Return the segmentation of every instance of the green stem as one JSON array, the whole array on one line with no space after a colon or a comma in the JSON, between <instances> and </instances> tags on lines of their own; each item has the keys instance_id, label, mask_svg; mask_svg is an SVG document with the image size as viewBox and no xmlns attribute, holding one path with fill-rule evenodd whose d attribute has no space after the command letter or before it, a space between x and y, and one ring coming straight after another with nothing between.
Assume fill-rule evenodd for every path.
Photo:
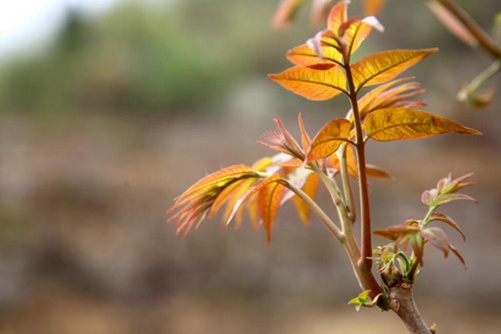
<instances>
[{"instance_id":1,"label":"green stem","mask_svg":"<svg viewBox=\"0 0 501 334\"><path fill-rule=\"evenodd\" d=\"M353 191L350 183L349 174L346 157L347 151L347 146L345 145L341 153L338 155L340 163L342 183L343 187L344 195L348 217L353 224L356 220L356 209L354 204Z\"/></svg>"},{"instance_id":2,"label":"green stem","mask_svg":"<svg viewBox=\"0 0 501 334\"><path fill-rule=\"evenodd\" d=\"M338 227L328 216L318 205L318 204L302 190L298 187L289 182L283 184L292 191L306 203L307 203L310 208L319 218L329 230L340 242L344 243L345 236Z\"/></svg>"},{"instance_id":3,"label":"green stem","mask_svg":"<svg viewBox=\"0 0 501 334\"><path fill-rule=\"evenodd\" d=\"M479 74L465 87L458 93L458 99L463 102L468 100L468 97L473 93L486 81L501 71L501 57L500 60L497 60Z\"/></svg>"}]
</instances>

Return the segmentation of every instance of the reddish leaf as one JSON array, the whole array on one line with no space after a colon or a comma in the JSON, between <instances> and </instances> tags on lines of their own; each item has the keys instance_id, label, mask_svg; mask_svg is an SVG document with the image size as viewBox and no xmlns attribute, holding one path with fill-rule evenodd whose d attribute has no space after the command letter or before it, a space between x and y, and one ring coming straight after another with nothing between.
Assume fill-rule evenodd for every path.
<instances>
[{"instance_id":1,"label":"reddish leaf","mask_svg":"<svg viewBox=\"0 0 501 334\"><path fill-rule=\"evenodd\" d=\"M431 114L418 110L403 108L387 108L374 111L365 118L364 127L367 137L380 141L386 141L423 138L451 132L463 134L481 134L480 132L463 126L449 119Z\"/></svg>"},{"instance_id":2,"label":"reddish leaf","mask_svg":"<svg viewBox=\"0 0 501 334\"><path fill-rule=\"evenodd\" d=\"M453 180L451 174L447 177L440 180L437 185L437 190L439 194L447 194L456 192L464 188L475 184L475 182L462 182L465 181L473 175L473 173L469 173L469 174L464 175Z\"/></svg>"},{"instance_id":3,"label":"reddish leaf","mask_svg":"<svg viewBox=\"0 0 501 334\"><path fill-rule=\"evenodd\" d=\"M331 68L327 70L318 70L307 67L296 66L278 74L270 74L269 78L280 84L285 88L308 99L318 101L327 100L332 98L343 92L346 93L346 77L342 69L337 66Z\"/></svg>"},{"instance_id":4,"label":"reddish leaf","mask_svg":"<svg viewBox=\"0 0 501 334\"><path fill-rule=\"evenodd\" d=\"M401 237L410 234L415 234L419 233L420 229L419 227L413 226L399 225L401 226L393 226L388 228L384 230L380 230L374 231L374 235L375 234L383 238L389 239L392 240L396 240Z\"/></svg>"},{"instance_id":5,"label":"reddish leaf","mask_svg":"<svg viewBox=\"0 0 501 334\"><path fill-rule=\"evenodd\" d=\"M447 236L443 230L439 228L435 227L431 227L421 230L420 234L425 240L429 242L435 247L439 249L443 252L445 257L447 257L449 253L449 246L450 244L448 240Z\"/></svg>"},{"instance_id":6,"label":"reddish leaf","mask_svg":"<svg viewBox=\"0 0 501 334\"><path fill-rule=\"evenodd\" d=\"M310 146L307 156L306 163L329 156L336 151L343 142L350 142L350 137L351 123L349 120L342 118L337 118L330 122L319 131Z\"/></svg>"},{"instance_id":7,"label":"reddish leaf","mask_svg":"<svg viewBox=\"0 0 501 334\"><path fill-rule=\"evenodd\" d=\"M458 225L449 217L446 215L439 213L434 213L432 216L430 221L440 221L445 223L452 227L456 230L462 235L464 241L465 239L466 241L466 237L465 235Z\"/></svg>"},{"instance_id":8,"label":"reddish leaf","mask_svg":"<svg viewBox=\"0 0 501 334\"><path fill-rule=\"evenodd\" d=\"M268 244L271 240L271 231L279 208L282 202L282 198L286 189L283 185L278 182L267 182L261 189L258 194L258 200L259 210L267 236Z\"/></svg>"},{"instance_id":9,"label":"reddish leaf","mask_svg":"<svg viewBox=\"0 0 501 334\"><path fill-rule=\"evenodd\" d=\"M407 69L414 65L425 57L438 51L438 49L426 49L424 50L392 50L374 54L362 59L351 66L355 87L356 85L358 91L361 87L384 83L394 78Z\"/></svg>"},{"instance_id":10,"label":"reddish leaf","mask_svg":"<svg viewBox=\"0 0 501 334\"><path fill-rule=\"evenodd\" d=\"M262 135L262 137L266 142L259 142L259 143L276 151L285 153L293 157L300 159L304 159L305 154L302 149L296 141L285 128L282 122L278 116L274 120L277 125L277 131L269 131Z\"/></svg>"}]
</instances>

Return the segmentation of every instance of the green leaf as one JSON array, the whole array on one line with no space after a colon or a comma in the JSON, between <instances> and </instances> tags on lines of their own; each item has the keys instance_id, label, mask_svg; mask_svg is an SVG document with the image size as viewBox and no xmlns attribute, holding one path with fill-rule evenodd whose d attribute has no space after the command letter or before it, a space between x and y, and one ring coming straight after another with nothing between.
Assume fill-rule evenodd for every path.
<instances>
[{"instance_id":1,"label":"green leaf","mask_svg":"<svg viewBox=\"0 0 501 334\"><path fill-rule=\"evenodd\" d=\"M371 290L366 290L362 292L356 297L351 300L350 300L348 304L355 304L357 312L358 311L359 311L361 307L374 307L376 304L378 300L382 295L382 293L379 294L371 301L369 297Z\"/></svg>"},{"instance_id":2,"label":"green leaf","mask_svg":"<svg viewBox=\"0 0 501 334\"><path fill-rule=\"evenodd\" d=\"M268 78L280 84L285 88L308 99L318 101L327 100L332 98L343 92L346 93L346 77L343 71L340 67L336 66L326 70L319 70L307 67L297 66L288 69L281 73L277 74L270 74Z\"/></svg>"},{"instance_id":3,"label":"green leaf","mask_svg":"<svg viewBox=\"0 0 501 334\"><path fill-rule=\"evenodd\" d=\"M350 137L351 123L349 120L342 118L337 118L325 125L318 133L311 144L307 156L306 161L307 165L311 161L327 157L337 150L343 142L350 142Z\"/></svg>"},{"instance_id":4,"label":"green leaf","mask_svg":"<svg viewBox=\"0 0 501 334\"><path fill-rule=\"evenodd\" d=\"M364 58L352 65L351 67L354 83L358 90L364 86L368 86L383 83L393 79L407 69L420 61L427 56L432 54L438 51L438 49L426 49L422 50L392 50L374 54Z\"/></svg>"},{"instance_id":5,"label":"green leaf","mask_svg":"<svg viewBox=\"0 0 501 334\"><path fill-rule=\"evenodd\" d=\"M449 119L418 110L405 108L387 108L374 111L365 118L364 127L367 138L371 138L380 141L387 141L424 138L441 134L453 132L463 134L481 134L479 131L465 127Z\"/></svg>"}]
</instances>

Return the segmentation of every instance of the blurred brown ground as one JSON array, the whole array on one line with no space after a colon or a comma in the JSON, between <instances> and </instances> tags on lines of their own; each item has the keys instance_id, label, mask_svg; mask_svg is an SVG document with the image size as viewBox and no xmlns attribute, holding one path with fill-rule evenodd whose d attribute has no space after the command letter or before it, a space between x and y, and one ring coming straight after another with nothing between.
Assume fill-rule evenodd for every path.
<instances>
[{"instance_id":1,"label":"blurred brown ground","mask_svg":"<svg viewBox=\"0 0 501 334\"><path fill-rule=\"evenodd\" d=\"M166 333L170 334L225 333L315 334L320 333L405 333L405 329L394 315L366 309L357 312L347 302L360 292L343 251L315 218L309 227L301 226L289 204L283 208L274 227L272 245L267 246L263 231L257 232L245 223L241 229L225 228L215 218L184 239L175 235L175 224L166 224L166 211L176 196L203 175L235 163L250 163L271 152L255 143L261 134L274 126L272 119L278 113L292 132L297 133L296 114L301 111L312 136L326 121L343 113L332 113L330 105L321 109L295 98L266 80L267 69L260 69L237 85L215 106L221 110L194 118L184 115L184 109L147 116L83 110L55 119L43 115L0 114L0 333L81 334ZM396 178L392 181L372 181L373 220L376 228L397 224L409 218L422 218L425 208L420 202L421 193L452 171L453 177L472 172L477 185L464 191L479 200L479 206L468 202L450 205L443 210L457 221L469 239L465 242L452 230L446 230L467 261L467 271L453 255L445 260L440 252L430 248L425 253L425 265L415 289L418 304L428 324L436 322L440 333L499 333L501 322L501 260L501 113L501 96L483 112L457 105L453 98L460 85L485 65L473 63L480 55L455 45L461 52L444 50L413 72L424 85L431 112L450 117L485 133L482 137L451 135L419 141L369 144L369 162L384 168ZM406 40L391 31L391 23L383 20L391 37L388 47L431 47L427 37ZM501 88L499 78L491 82ZM387 47L373 44L372 49ZM384 241L375 237L377 245Z\"/></svg>"}]
</instances>

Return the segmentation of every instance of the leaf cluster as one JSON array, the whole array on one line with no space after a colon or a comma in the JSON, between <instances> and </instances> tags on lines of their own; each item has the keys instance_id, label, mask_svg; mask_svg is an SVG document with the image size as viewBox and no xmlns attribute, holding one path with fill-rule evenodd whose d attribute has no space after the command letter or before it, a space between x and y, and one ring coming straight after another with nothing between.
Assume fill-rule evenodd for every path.
<instances>
[{"instance_id":1,"label":"leaf cluster","mask_svg":"<svg viewBox=\"0 0 501 334\"><path fill-rule=\"evenodd\" d=\"M377 236L396 241L384 247L377 248L374 253L380 272L386 277L394 278L397 271L410 283L414 282L417 271L417 265L423 266L424 247L428 243L442 251L446 258L450 252L455 254L464 266L466 265L464 259L456 248L450 243L447 235L442 228L429 225L435 222L444 223L457 231L465 241L466 236L455 221L447 215L437 212L438 208L442 205L457 200L477 201L471 197L457 192L465 187L475 184L471 182L464 182L473 174L468 174L453 180L450 175L440 180L435 188L425 191L422 196L422 203L428 206L428 212L422 220L408 220L399 226L393 226L383 230L373 231ZM411 255L405 253L410 247Z\"/></svg>"},{"instance_id":2,"label":"leaf cluster","mask_svg":"<svg viewBox=\"0 0 501 334\"><path fill-rule=\"evenodd\" d=\"M264 134L260 143L277 152L274 156L261 159L252 166L240 165L229 167L208 176L197 183L180 196L169 212L179 211L169 219L178 221L178 232L188 231L226 204L222 219L228 224L234 217L239 223L242 218L242 210L246 208L255 227L262 221L269 242L279 207L292 198L301 220L308 225L310 212L314 212L341 241L345 235L344 227L339 228L318 206L314 201L320 181L327 187L342 220L355 221L353 194L347 181L348 175L359 180L361 176L388 178L389 174L374 166L360 162L361 149L369 139L385 141L422 138L450 132L466 134L480 134L475 130L465 127L446 118L424 112L415 108L424 105L423 101L408 100L424 90L412 78L394 79L400 74L437 50L393 50L372 54L352 64L351 56L374 29L383 30L382 25L372 16L361 19L347 17L347 2L341 1L328 14L327 27L305 43L291 50L286 57L295 65L281 73L268 75L271 79L297 94L312 100L328 100L340 95L346 95L352 104L352 109L343 118L335 118L318 131L313 139L309 136L299 114L300 141L293 138L279 118L275 119L277 129ZM376 87L362 95L361 89L370 86ZM335 178L340 175L342 187L338 186Z\"/></svg>"}]
</instances>

